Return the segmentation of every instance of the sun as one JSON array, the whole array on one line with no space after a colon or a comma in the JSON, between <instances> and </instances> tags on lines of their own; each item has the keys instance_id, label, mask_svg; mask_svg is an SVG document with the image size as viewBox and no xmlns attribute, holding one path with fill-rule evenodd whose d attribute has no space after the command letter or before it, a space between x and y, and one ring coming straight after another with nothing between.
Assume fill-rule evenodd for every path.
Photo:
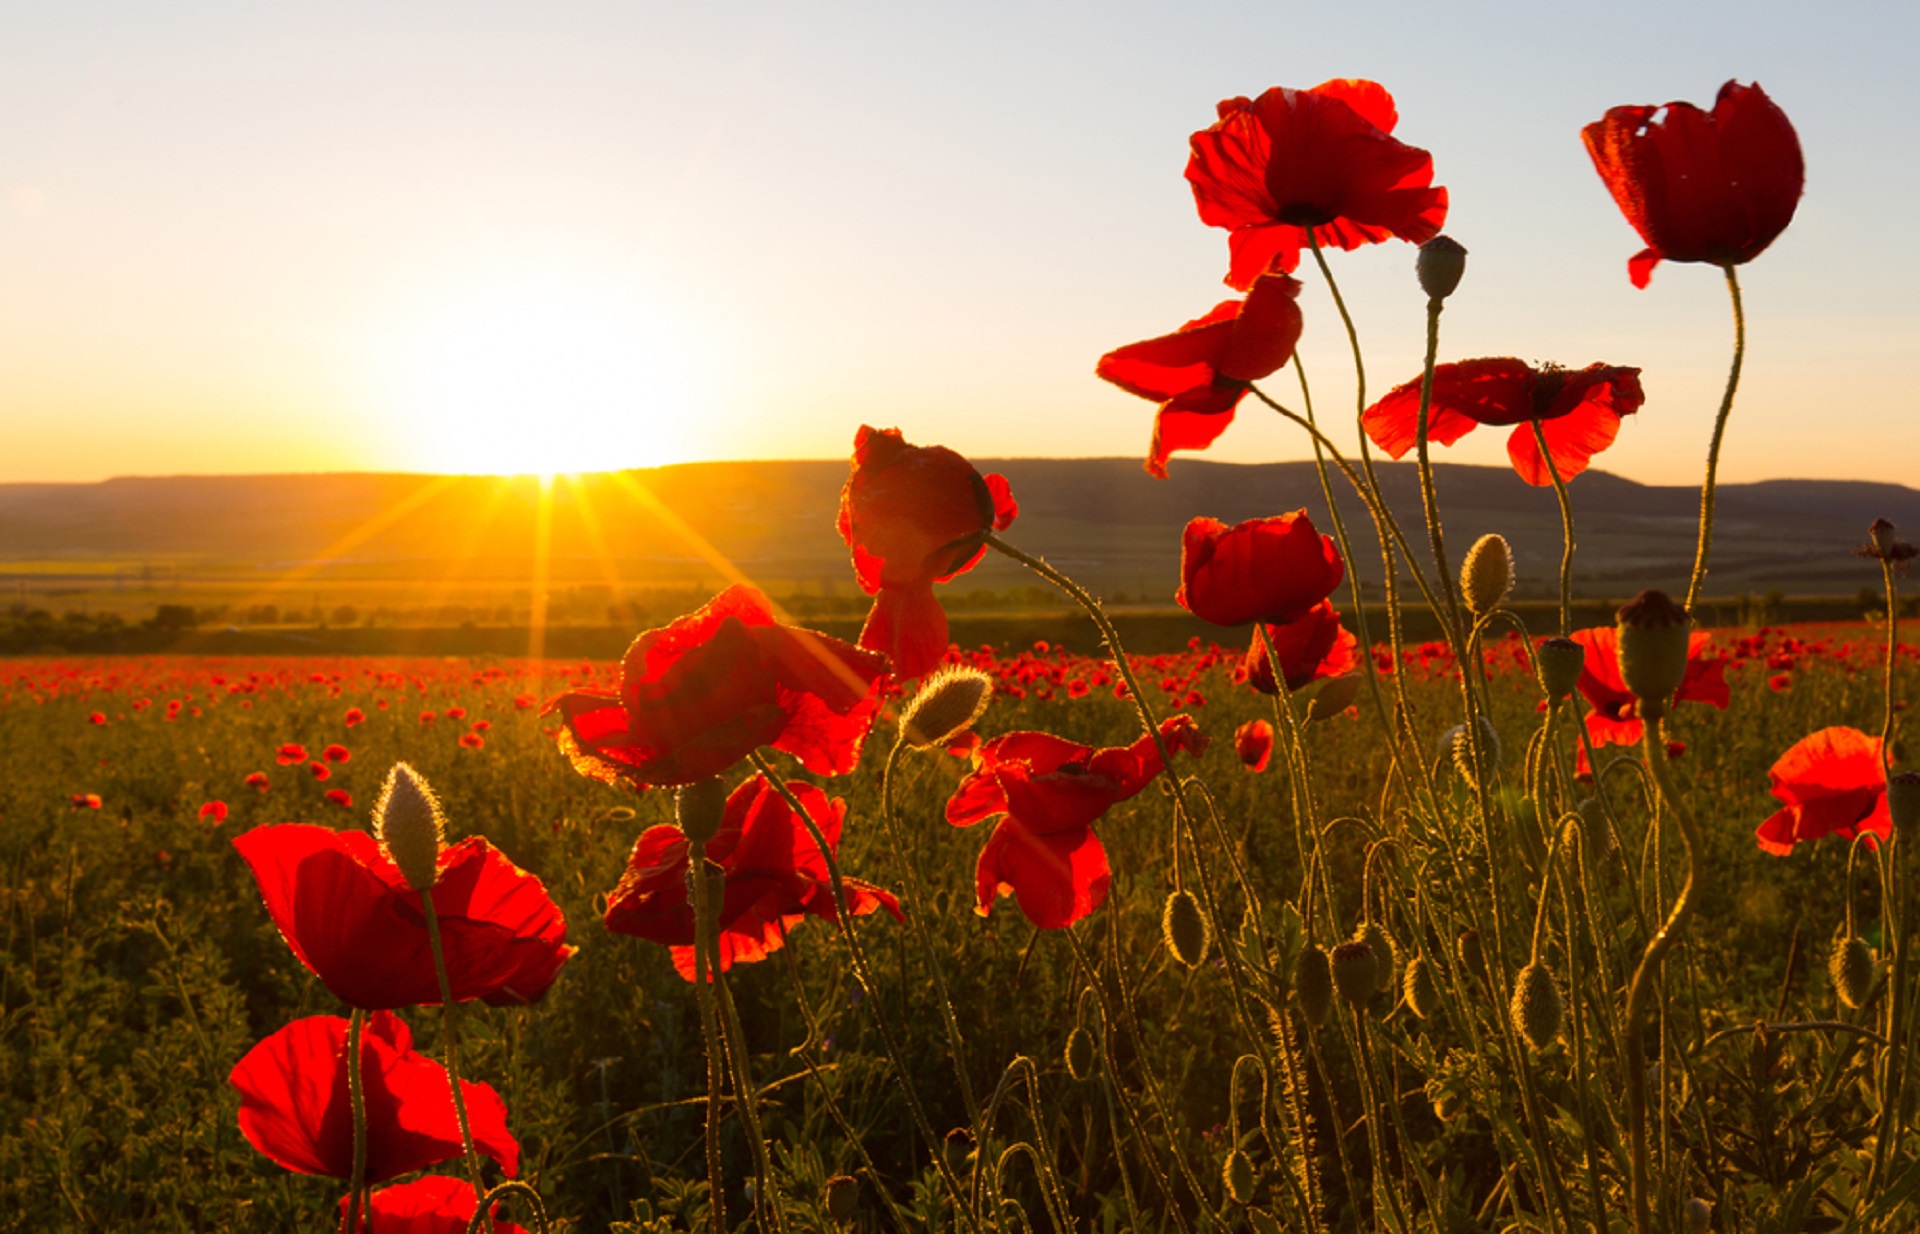
<instances>
[{"instance_id":1,"label":"sun","mask_svg":"<svg viewBox=\"0 0 1920 1234\"><path fill-rule=\"evenodd\" d=\"M619 280L544 272L497 277L457 289L419 307L389 333L380 404L390 409L391 455L403 466L442 473L547 475L651 466L687 458L700 417L693 344L687 329Z\"/></svg>"}]
</instances>

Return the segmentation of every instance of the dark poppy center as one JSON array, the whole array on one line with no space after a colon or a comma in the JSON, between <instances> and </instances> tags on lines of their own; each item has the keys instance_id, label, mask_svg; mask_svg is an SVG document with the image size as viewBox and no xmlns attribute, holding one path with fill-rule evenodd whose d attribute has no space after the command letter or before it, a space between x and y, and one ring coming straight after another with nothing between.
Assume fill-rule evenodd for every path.
<instances>
[{"instance_id":1,"label":"dark poppy center","mask_svg":"<svg viewBox=\"0 0 1920 1234\"><path fill-rule=\"evenodd\" d=\"M1565 414L1564 410L1556 412L1555 405L1566 387L1570 374L1563 366L1549 363L1540 367L1536 372L1532 393L1533 403L1533 419L1540 420L1554 418L1558 414Z\"/></svg>"}]
</instances>

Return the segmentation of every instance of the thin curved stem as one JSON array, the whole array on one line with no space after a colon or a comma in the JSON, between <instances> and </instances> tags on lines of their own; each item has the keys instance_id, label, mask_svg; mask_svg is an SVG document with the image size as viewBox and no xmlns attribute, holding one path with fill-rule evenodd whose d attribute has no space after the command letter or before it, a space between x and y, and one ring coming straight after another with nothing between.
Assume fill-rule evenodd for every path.
<instances>
[{"instance_id":1,"label":"thin curved stem","mask_svg":"<svg viewBox=\"0 0 1920 1234\"><path fill-rule=\"evenodd\" d=\"M1441 298L1431 297L1427 306L1426 345L1416 431L1416 446L1424 516L1442 594L1447 603L1447 615L1453 629L1457 630L1463 624L1446 549L1430 457L1429 439L1433 378L1437 355L1440 317L1445 304Z\"/></svg>"},{"instance_id":2,"label":"thin curved stem","mask_svg":"<svg viewBox=\"0 0 1920 1234\"><path fill-rule=\"evenodd\" d=\"M1685 605L1689 612L1695 611L1706 576L1713 529L1717 467L1725 430L1735 398L1744 359L1745 343L1745 324L1743 304L1735 266L1730 264L1723 267L1732 303L1735 329L1734 353L1710 445L1702 491L1699 537Z\"/></svg>"},{"instance_id":3,"label":"thin curved stem","mask_svg":"<svg viewBox=\"0 0 1920 1234\"><path fill-rule=\"evenodd\" d=\"M455 1008L432 891L429 887L421 892L424 918L440 991L443 1017L443 1048L454 1108L461 1135L466 1166L476 1196L485 1192L479 1158L473 1138L460 1078L458 1062L458 1031Z\"/></svg>"},{"instance_id":4,"label":"thin curved stem","mask_svg":"<svg viewBox=\"0 0 1920 1234\"><path fill-rule=\"evenodd\" d=\"M1548 470L1556 496L1561 517L1563 534L1563 549L1560 573L1560 615L1559 632L1562 637L1570 636L1571 616L1571 576L1576 544L1574 519L1566 487L1544 435L1541 421L1536 419L1531 421L1535 441Z\"/></svg>"}]
</instances>

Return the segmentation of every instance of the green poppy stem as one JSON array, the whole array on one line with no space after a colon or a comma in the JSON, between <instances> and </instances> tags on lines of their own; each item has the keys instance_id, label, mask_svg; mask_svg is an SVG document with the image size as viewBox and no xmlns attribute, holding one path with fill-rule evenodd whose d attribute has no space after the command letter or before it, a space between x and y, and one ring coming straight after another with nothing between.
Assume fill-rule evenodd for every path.
<instances>
[{"instance_id":1,"label":"green poppy stem","mask_svg":"<svg viewBox=\"0 0 1920 1234\"><path fill-rule=\"evenodd\" d=\"M1568 493L1545 437L1541 421L1536 419L1531 421L1534 438L1553 484L1561 517L1563 536L1563 549L1560 572L1560 611L1559 632L1562 637L1570 636L1571 612L1571 575L1576 545L1574 520Z\"/></svg>"},{"instance_id":2,"label":"green poppy stem","mask_svg":"<svg viewBox=\"0 0 1920 1234\"><path fill-rule=\"evenodd\" d=\"M434 902L432 888L421 891L424 916L440 992L443 1017L443 1049L453 1103L461 1135L466 1166L476 1197L484 1192L480 1161L474 1142L460 1080L458 1061L458 1036L457 1015Z\"/></svg>"},{"instance_id":3,"label":"green poppy stem","mask_svg":"<svg viewBox=\"0 0 1920 1234\"><path fill-rule=\"evenodd\" d=\"M1685 605L1691 613L1700 599L1706 575L1713 530L1717 467L1723 439L1741 374L1745 348L1745 324L1743 304L1735 266L1730 264L1723 267L1731 299L1735 329L1735 341L1732 361L1710 444L1702 490L1699 537Z\"/></svg>"},{"instance_id":4,"label":"green poppy stem","mask_svg":"<svg viewBox=\"0 0 1920 1234\"><path fill-rule=\"evenodd\" d=\"M362 1201L365 1190L368 1148L366 1115L362 1069L362 1040L367 1012L362 1008L354 1008L349 1019L347 1050L350 1109L352 1118L353 1156L346 1222L343 1228L349 1234L358 1234Z\"/></svg>"},{"instance_id":5,"label":"green poppy stem","mask_svg":"<svg viewBox=\"0 0 1920 1234\"><path fill-rule=\"evenodd\" d=\"M707 1065L707 1099L704 1137L711 1213L714 1234L727 1234L720 1134L723 1115L722 1096L725 1046L718 1026L709 974L717 965L712 946L710 891L705 870L704 841L689 840L689 869L695 921L694 959L696 998L702 1025Z\"/></svg>"}]
</instances>

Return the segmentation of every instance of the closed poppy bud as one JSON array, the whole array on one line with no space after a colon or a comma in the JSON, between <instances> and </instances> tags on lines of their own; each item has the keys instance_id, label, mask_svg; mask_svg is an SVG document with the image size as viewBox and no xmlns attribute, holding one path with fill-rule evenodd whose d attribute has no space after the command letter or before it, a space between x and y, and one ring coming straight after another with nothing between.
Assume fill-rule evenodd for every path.
<instances>
[{"instance_id":1,"label":"closed poppy bud","mask_svg":"<svg viewBox=\"0 0 1920 1234\"><path fill-rule=\"evenodd\" d=\"M1510 593L1513 580L1513 562L1511 549L1505 538L1497 533L1490 533L1480 537L1469 550L1461 569L1460 583L1463 596L1472 614L1480 618L1497 609Z\"/></svg>"},{"instance_id":2,"label":"closed poppy bud","mask_svg":"<svg viewBox=\"0 0 1920 1234\"><path fill-rule=\"evenodd\" d=\"M1920 824L1920 772L1908 771L1889 777L1887 789L1887 803L1895 835L1901 839L1914 836L1916 824Z\"/></svg>"},{"instance_id":3,"label":"closed poppy bud","mask_svg":"<svg viewBox=\"0 0 1920 1234\"><path fill-rule=\"evenodd\" d=\"M1684 1234L1707 1234L1711 1227L1711 1203L1700 1197L1690 1197L1685 1203L1682 1210Z\"/></svg>"},{"instance_id":4,"label":"closed poppy bud","mask_svg":"<svg viewBox=\"0 0 1920 1234\"><path fill-rule=\"evenodd\" d=\"M1176 957L1189 968L1197 967L1205 958L1209 945L1209 930L1197 899L1188 891L1181 889L1170 894L1164 907L1162 924L1165 941Z\"/></svg>"},{"instance_id":5,"label":"closed poppy bud","mask_svg":"<svg viewBox=\"0 0 1920 1234\"><path fill-rule=\"evenodd\" d=\"M710 777L680 787L675 798L677 823L690 844L704 846L718 831L724 817L728 791L717 777Z\"/></svg>"},{"instance_id":6,"label":"closed poppy bud","mask_svg":"<svg viewBox=\"0 0 1920 1234\"><path fill-rule=\"evenodd\" d=\"M1253 1193L1255 1179L1251 1159L1242 1151L1235 1147L1226 1157L1222 1172L1223 1184L1227 1194L1232 1201L1243 1205L1248 1203Z\"/></svg>"},{"instance_id":7,"label":"closed poppy bud","mask_svg":"<svg viewBox=\"0 0 1920 1234\"><path fill-rule=\"evenodd\" d=\"M1850 1008L1859 1008L1867 1001L1874 975L1874 961L1871 949L1865 941L1855 935L1837 940L1829 958L1828 971L1834 990L1843 1003Z\"/></svg>"},{"instance_id":8,"label":"closed poppy bud","mask_svg":"<svg viewBox=\"0 0 1920 1234\"><path fill-rule=\"evenodd\" d=\"M908 707L901 721L901 731L907 743L916 749L925 750L946 745L974 724L987 706L992 692L992 680L988 675L975 668L955 666L943 669L927 679Z\"/></svg>"},{"instance_id":9,"label":"closed poppy bud","mask_svg":"<svg viewBox=\"0 0 1920 1234\"><path fill-rule=\"evenodd\" d=\"M1307 943L1296 958L1293 973L1293 990L1301 1013L1309 1025L1317 1028L1325 1024L1331 1010L1334 992L1333 977L1330 961L1326 951L1316 944Z\"/></svg>"},{"instance_id":10,"label":"closed poppy bud","mask_svg":"<svg viewBox=\"0 0 1920 1234\"><path fill-rule=\"evenodd\" d=\"M1650 589L1641 593L1619 609L1616 615L1619 666L1625 686L1642 702L1642 714L1652 719L1664 716L1667 701L1685 680L1690 653L1690 625L1687 611L1661 591Z\"/></svg>"},{"instance_id":11,"label":"closed poppy bud","mask_svg":"<svg viewBox=\"0 0 1920 1234\"><path fill-rule=\"evenodd\" d=\"M1476 768L1472 743L1469 739L1466 725L1456 725L1441 737L1442 756L1449 757L1454 767L1469 784L1477 786L1502 764L1503 752L1498 735L1490 720L1482 716L1477 718L1481 744L1479 764Z\"/></svg>"},{"instance_id":12,"label":"closed poppy bud","mask_svg":"<svg viewBox=\"0 0 1920 1234\"><path fill-rule=\"evenodd\" d=\"M976 1151L976 1140L971 1131L963 1127L958 1127L949 1131L943 1139L942 1154L947 1167L958 1177L965 1177L972 1166Z\"/></svg>"},{"instance_id":13,"label":"closed poppy bud","mask_svg":"<svg viewBox=\"0 0 1920 1234\"><path fill-rule=\"evenodd\" d=\"M1586 648L1571 638L1556 636L1543 641L1536 650L1536 661L1539 681L1549 700L1557 700L1571 695L1577 685L1585 664Z\"/></svg>"},{"instance_id":14,"label":"closed poppy bud","mask_svg":"<svg viewBox=\"0 0 1920 1234\"><path fill-rule=\"evenodd\" d=\"M1416 274L1421 288L1434 301L1444 300L1456 289L1463 276L1468 251L1455 240L1443 234L1420 245L1416 262Z\"/></svg>"},{"instance_id":15,"label":"closed poppy bud","mask_svg":"<svg viewBox=\"0 0 1920 1234\"><path fill-rule=\"evenodd\" d=\"M1064 1060L1070 1077L1076 1081L1083 1082L1091 1078L1095 1066L1096 1050L1093 1034L1084 1027L1076 1025L1069 1035L1064 1052Z\"/></svg>"},{"instance_id":16,"label":"closed poppy bud","mask_svg":"<svg viewBox=\"0 0 1920 1234\"><path fill-rule=\"evenodd\" d=\"M1403 994L1408 1005L1415 1015L1423 1019L1430 1018L1439 1007L1439 993L1430 961L1424 956L1417 956L1407 965L1403 980Z\"/></svg>"},{"instance_id":17,"label":"closed poppy bud","mask_svg":"<svg viewBox=\"0 0 1920 1234\"><path fill-rule=\"evenodd\" d=\"M1376 989L1383 993L1392 993L1396 987L1396 976L1398 968L1398 953L1397 942L1386 928L1378 922L1369 920L1363 922L1355 934L1355 940L1367 943L1374 953L1376 966Z\"/></svg>"},{"instance_id":18,"label":"closed poppy bud","mask_svg":"<svg viewBox=\"0 0 1920 1234\"><path fill-rule=\"evenodd\" d=\"M375 833L413 891L429 891L438 880L438 857L444 839L445 819L440 803L427 781L404 761L391 768L375 805Z\"/></svg>"},{"instance_id":19,"label":"closed poppy bud","mask_svg":"<svg viewBox=\"0 0 1920 1234\"><path fill-rule=\"evenodd\" d=\"M829 1220L842 1223L853 1221L858 1209L859 1185L856 1179L847 1175L837 1175L827 1180L824 1186L824 1207Z\"/></svg>"},{"instance_id":20,"label":"closed poppy bud","mask_svg":"<svg viewBox=\"0 0 1920 1234\"><path fill-rule=\"evenodd\" d=\"M1514 1024L1528 1044L1535 1050L1545 1050L1559 1034L1564 1016L1563 1000L1550 966L1534 962L1522 969L1516 981L1510 1009Z\"/></svg>"},{"instance_id":21,"label":"closed poppy bud","mask_svg":"<svg viewBox=\"0 0 1920 1234\"><path fill-rule=\"evenodd\" d=\"M1340 995L1351 1005L1357 1008L1363 1008L1378 989L1378 976L1379 966L1372 947L1365 941L1351 940L1335 947L1330 958L1334 984Z\"/></svg>"},{"instance_id":22,"label":"closed poppy bud","mask_svg":"<svg viewBox=\"0 0 1920 1234\"><path fill-rule=\"evenodd\" d=\"M1464 969L1475 976L1484 977L1486 972L1484 955L1479 932L1473 928L1460 931L1456 941L1456 956Z\"/></svg>"}]
</instances>

